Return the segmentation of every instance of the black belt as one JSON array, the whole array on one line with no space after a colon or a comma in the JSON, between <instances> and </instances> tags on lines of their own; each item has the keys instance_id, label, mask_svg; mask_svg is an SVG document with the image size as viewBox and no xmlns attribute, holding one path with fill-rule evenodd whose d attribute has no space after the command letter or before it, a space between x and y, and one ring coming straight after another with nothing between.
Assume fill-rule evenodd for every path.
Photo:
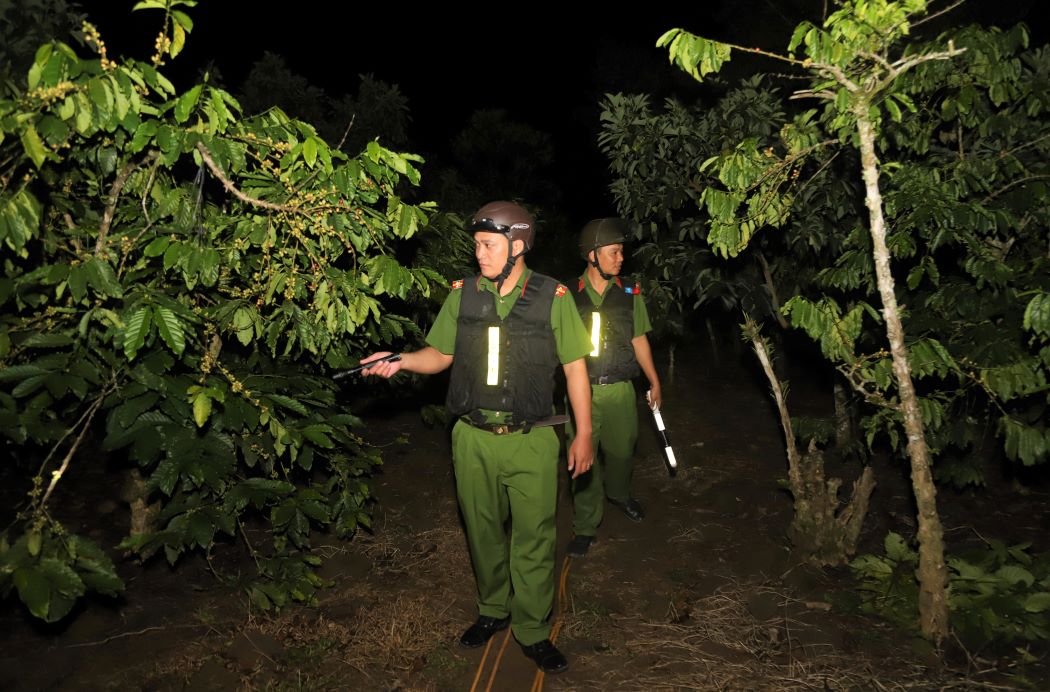
<instances>
[{"instance_id":1,"label":"black belt","mask_svg":"<svg viewBox=\"0 0 1050 692\"><path fill-rule=\"evenodd\" d=\"M531 429L532 425L528 424L501 424L479 423L473 421L463 416L461 420L475 428L498 435L514 433L525 430L527 428Z\"/></svg>"},{"instance_id":2,"label":"black belt","mask_svg":"<svg viewBox=\"0 0 1050 692\"><path fill-rule=\"evenodd\" d=\"M590 384L602 385L613 384L625 381L631 378L617 378L613 376L604 375L596 377L590 377Z\"/></svg>"},{"instance_id":3,"label":"black belt","mask_svg":"<svg viewBox=\"0 0 1050 692\"><path fill-rule=\"evenodd\" d=\"M476 421L471 419L468 415L460 416L460 420L475 428L498 435L514 433L521 431L528 433L532 428L559 425L568 422L568 416L564 415L556 415L530 423L519 424L503 423L499 424Z\"/></svg>"}]
</instances>

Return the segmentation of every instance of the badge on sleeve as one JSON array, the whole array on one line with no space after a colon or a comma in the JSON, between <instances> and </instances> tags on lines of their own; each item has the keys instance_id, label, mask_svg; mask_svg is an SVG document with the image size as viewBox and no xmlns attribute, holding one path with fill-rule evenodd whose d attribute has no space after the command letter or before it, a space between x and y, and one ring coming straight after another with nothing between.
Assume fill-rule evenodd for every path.
<instances>
[{"instance_id":1,"label":"badge on sleeve","mask_svg":"<svg viewBox=\"0 0 1050 692\"><path fill-rule=\"evenodd\" d=\"M630 286L625 288L625 292L629 295L640 295L641 291L640 287L640 283L636 283L634 286Z\"/></svg>"},{"instance_id":2,"label":"badge on sleeve","mask_svg":"<svg viewBox=\"0 0 1050 692\"><path fill-rule=\"evenodd\" d=\"M451 284L451 290L461 289L465 282L461 279L458 280L454 280Z\"/></svg>"},{"instance_id":3,"label":"badge on sleeve","mask_svg":"<svg viewBox=\"0 0 1050 692\"><path fill-rule=\"evenodd\" d=\"M558 284L555 291L555 296L559 297L564 296L567 291L567 287L562 284Z\"/></svg>"}]
</instances>

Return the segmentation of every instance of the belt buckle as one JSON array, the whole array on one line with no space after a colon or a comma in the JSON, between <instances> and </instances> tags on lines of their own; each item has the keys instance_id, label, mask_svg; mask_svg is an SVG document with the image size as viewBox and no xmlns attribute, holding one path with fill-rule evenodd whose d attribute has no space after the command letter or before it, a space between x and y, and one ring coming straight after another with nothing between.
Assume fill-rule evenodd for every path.
<instances>
[{"instance_id":1,"label":"belt buckle","mask_svg":"<svg viewBox=\"0 0 1050 692\"><path fill-rule=\"evenodd\" d=\"M509 434L510 430L508 425L504 424L500 424L492 426L492 432L497 435Z\"/></svg>"}]
</instances>

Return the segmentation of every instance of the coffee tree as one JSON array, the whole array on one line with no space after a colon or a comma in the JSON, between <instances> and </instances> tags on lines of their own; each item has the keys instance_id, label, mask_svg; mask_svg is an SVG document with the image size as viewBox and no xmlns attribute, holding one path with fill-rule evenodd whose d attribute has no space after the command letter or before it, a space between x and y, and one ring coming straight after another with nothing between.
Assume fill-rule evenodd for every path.
<instances>
[{"instance_id":1,"label":"coffee tree","mask_svg":"<svg viewBox=\"0 0 1050 692\"><path fill-rule=\"evenodd\" d=\"M734 49L759 53L790 64L808 75L809 86L792 97L822 101L823 107L798 113L772 146L747 139L701 165L717 174L719 184L704 189L701 200L712 219L708 240L720 252L732 256L742 252L762 228L782 226L797 210L797 182L802 171L823 170L840 147L859 155L866 220L855 228L844 227L844 250L817 278L821 292L789 299L784 308L792 324L805 329L875 410L867 417L868 441L884 433L892 445L906 450L919 513L918 594L923 632L938 641L947 633L946 564L931 469L934 455L948 445L973 449L972 429L994 419L1007 456L1030 464L1044 460L1049 447L1042 415L1046 405L1045 295L1048 272L1045 242L1046 80L1045 50L1017 56L1028 40L1023 30L958 32L928 44L907 43L906 36L927 9L923 1L887 2L845 2L822 26L799 25L784 56L708 41L675 29L660 40L679 64L698 78L718 70Z\"/></svg>"},{"instance_id":2,"label":"coffee tree","mask_svg":"<svg viewBox=\"0 0 1050 692\"><path fill-rule=\"evenodd\" d=\"M27 492L14 521L0 536L0 591L17 595L37 618L56 622L88 591L115 595L123 585L103 547L62 527L55 491L74 464L120 463L132 471L132 531L121 547L144 558L160 552L173 564L191 550L210 558L219 545L242 541L259 574L247 588L254 603L264 608L310 599L321 581L313 572L320 559L310 552L311 536L321 530L345 537L369 523L367 477L381 457L356 431L360 422L338 405L330 369L348 366L369 345L411 337L417 329L399 307L426 295L441 278L426 268L405 266L392 254L395 244L416 234L427 223L431 208L404 202L403 191L419 182L418 157L388 150L374 140L357 156L347 156L324 141L310 125L273 110L245 118L232 95L205 82L179 92L160 69L179 53L192 26L189 0L146 0L135 7L163 17L152 59L113 58L91 24L83 25L84 51L57 41L39 48L25 81L0 99L0 238L4 275L0 283L0 427L9 459L37 459L33 467L13 460Z\"/></svg>"}]
</instances>

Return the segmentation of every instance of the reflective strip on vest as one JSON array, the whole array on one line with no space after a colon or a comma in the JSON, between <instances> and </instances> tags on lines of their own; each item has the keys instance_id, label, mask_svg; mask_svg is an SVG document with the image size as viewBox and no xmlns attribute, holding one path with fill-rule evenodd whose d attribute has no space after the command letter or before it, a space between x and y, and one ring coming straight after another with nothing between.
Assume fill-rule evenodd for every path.
<instances>
[{"instance_id":1,"label":"reflective strip on vest","mask_svg":"<svg viewBox=\"0 0 1050 692\"><path fill-rule=\"evenodd\" d=\"M500 327L496 326L492 326L488 328L488 344L487 373L486 384L490 386L495 386L499 384L499 361Z\"/></svg>"},{"instance_id":2,"label":"reflective strip on vest","mask_svg":"<svg viewBox=\"0 0 1050 692\"><path fill-rule=\"evenodd\" d=\"M596 357L599 355L600 347L601 317L599 312L592 312L591 338L593 349L589 356Z\"/></svg>"}]
</instances>

